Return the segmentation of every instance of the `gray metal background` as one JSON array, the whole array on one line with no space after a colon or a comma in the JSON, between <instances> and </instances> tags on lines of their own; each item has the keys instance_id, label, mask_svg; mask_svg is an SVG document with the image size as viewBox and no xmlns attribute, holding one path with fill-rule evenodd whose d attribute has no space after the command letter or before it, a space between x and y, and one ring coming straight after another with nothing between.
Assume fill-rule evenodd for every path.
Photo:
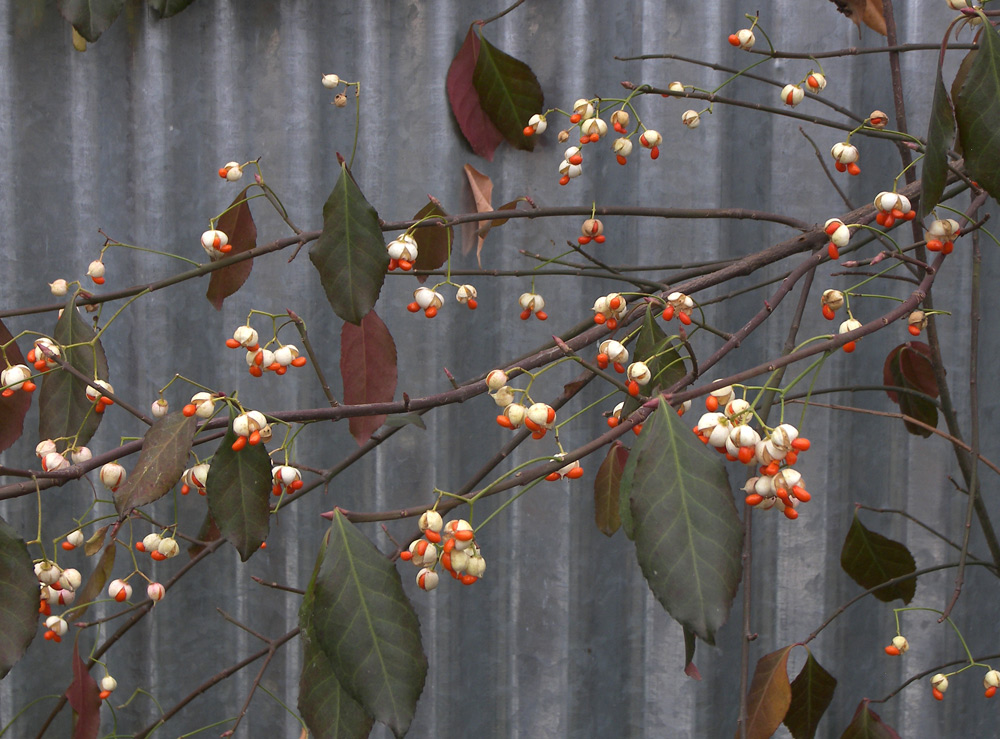
<instances>
[{"instance_id":1,"label":"gray metal background","mask_svg":"<svg viewBox=\"0 0 1000 739\"><path fill-rule=\"evenodd\" d=\"M318 78L328 71L362 83L362 128L354 174L383 219L407 219L434 194L453 213L473 207L461 166L468 161L494 179L495 205L528 194L539 204L738 206L780 211L815 223L844 210L794 123L721 107L694 132L679 126L683 101L641 100L644 119L667 136L658 163L636 153L624 169L607 156L588 155L583 178L558 188L556 122L532 155L503 148L489 164L462 144L443 92L447 68L471 20L494 14L506 3L414 0L359 2L201 0L175 19L159 22L137 1L84 55L71 50L69 27L50 4L10 0L0 5L0 217L4 262L0 309L50 302L46 281L81 277L103 242L97 228L122 241L203 259L197 236L237 192L213 173L224 161L261 156L267 177L301 228L316 228L337 172L335 152L350 153L354 109L336 110ZM698 645L699 683L684 676L682 631L650 596L625 536L603 537L592 524L593 458L582 481L536 487L482 533L488 576L472 589L445 584L430 596L415 590L408 565L402 571L418 609L431 669L410 735L454 737L731 737L738 705L739 611L735 609L715 648ZM407 429L335 480L328 493L311 496L277 516L267 550L243 566L230 546L221 550L107 656L119 684L116 705L141 685L165 707L259 644L216 614L215 605L273 637L295 626L299 599L254 585L249 575L305 586L325 524L317 514L334 506L368 510L428 502L433 486L454 490L505 438L488 397L426 415L428 430ZM858 589L837 566L855 502L907 509L959 539L965 504L946 478L958 471L943 440L908 437L896 421L814 410L804 426L815 447L801 464L814 498L794 524L777 515L756 518L752 659L805 636ZM780 48L830 50L858 43L857 34L829 3L551 0L526 4L485 31L496 45L533 66L551 106L568 108L576 97L618 94L621 79L664 85L674 79L711 88L721 75L674 61L616 62L612 56L665 51L737 65L746 61L724 39L754 9ZM338 326L305 253L289 265L284 252L258 259L246 287L218 313L203 298L206 280L142 298L105 334L113 384L144 405L176 370L264 409L323 406L324 397L307 371L254 381L223 343L252 307L279 312L291 307L306 319L331 375L337 377ZM575 324L613 283L537 281L550 300L548 324L518 321L514 301L529 281L478 279L481 307L474 315L450 304L433 323L404 311L413 278L392 276L377 307L396 339L401 367L399 390L415 397L449 388L442 367L466 379L541 343L554 329ZM962 654L957 638L930 615L903 617L912 650L904 660L888 660L880 651L895 632L891 606L865 599L812 643L815 657L841 681L819 735L840 736L861 697L881 697L911 674ZM742 255L788 236L790 230L765 224L608 220L603 257L614 263L679 263ZM979 671L956 678L944 704L933 701L924 682L877 709L903 736L995 736L994 707L982 699ZM957 313L942 325L953 389L965 418L970 248L961 242L936 286L939 303ZM69 648L40 641L0 685L0 726L31 698L65 689ZM486 241L485 267L525 268L519 248L551 254L577 232L579 218L510 222ZM886 60L872 56L828 62L828 96L864 115L876 107L892 112ZM976 654L997 652L997 582L973 567L955 617ZM886 350L909 337L896 326L827 362L821 385L878 384ZM237 713L256 669L254 665L201 698L156 736L176 736ZM840 180L859 204L890 185L899 160L888 142L864 142L861 177ZM108 288L163 278L182 264L136 251L115 250L106 257ZM957 558L949 547L899 518L863 515L869 526L907 542L920 567ZM297 456L316 467L328 467L356 447L343 424L317 426L302 433ZM998 456L991 374L998 350L987 286L982 350L984 454ZM948 15L943 2L897 2L901 39L937 41ZM269 697L259 692L240 731L246 737L298 736L298 724ZM91 496L88 482L45 491L48 537L66 529ZM923 131L935 53L906 54L911 125ZM294 707L301 653L295 643L281 652L262 684ZM787 321L772 321L712 376L754 363L783 343ZM737 329L769 290L752 292L714 310L716 326ZM91 446L102 451L142 429L122 412L113 409ZM951 572L921 578L914 604L941 608L953 585ZM29 536L36 522L32 498L0 505L0 514ZM119 731L134 731L157 714L141 694L119 714ZM43 701L16 723L7 736L33 736L52 701ZM254 206L262 244L288 232L266 207ZM758 70L777 79L801 79L810 63L784 60ZM773 88L741 81L731 93L776 104ZM181 524L197 528L205 501L179 500ZM51 330L51 316L9 319L10 329ZM563 435L570 448L604 427L597 419ZM984 242L984 286L997 277L996 248ZM2 456L7 465L31 464L27 440ZM823 267L813 290L849 284ZM814 309L800 337L829 331ZM544 379L553 396L571 374L557 369ZM863 393L857 402L891 410L883 393ZM812 129L821 150L840 138L832 130ZM140 563L164 580L180 565ZM996 515L996 480L987 474L984 494ZM699 334L696 349L707 356L719 340ZM68 713L47 734L70 736ZM153 506L157 518L172 518L172 502ZM177 408L189 391L173 387L167 396ZM875 315L885 304L860 305L860 315ZM366 531L385 549L387 540L372 526ZM85 569L81 554L62 558ZM972 551L985 553L976 529ZM864 44L883 43L866 30Z\"/></svg>"}]
</instances>

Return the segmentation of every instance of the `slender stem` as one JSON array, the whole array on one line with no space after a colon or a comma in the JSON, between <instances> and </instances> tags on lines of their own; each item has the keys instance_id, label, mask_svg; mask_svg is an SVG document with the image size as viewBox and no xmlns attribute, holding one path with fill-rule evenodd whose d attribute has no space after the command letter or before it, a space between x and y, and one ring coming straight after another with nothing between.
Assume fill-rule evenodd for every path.
<instances>
[{"instance_id":1,"label":"slender stem","mask_svg":"<svg viewBox=\"0 0 1000 739\"><path fill-rule=\"evenodd\" d=\"M823 52L810 51L806 52L752 50L750 53L763 55L777 59L810 59L833 58L866 55L870 54L901 53L913 51L934 51L939 50L939 44L911 43L912 44L890 45L885 47L863 48L853 47ZM677 55L667 54L649 54L627 57L614 57L620 61L627 61L661 59L677 59ZM953 44L950 48L971 50L979 48L978 44Z\"/></svg>"},{"instance_id":2,"label":"slender stem","mask_svg":"<svg viewBox=\"0 0 1000 739\"><path fill-rule=\"evenodd\" d=\"M516 0L512 5L495 15L483 20L477 21L478 25L482 26L499 19L511 12L522 4L526 0Z\"/></svg>"},{"instance_id":3,"label":"slender stem","mask_svg":"<svg viewBox=\"0 0 1000 739\"><path fill-rule=\"evenodd\" d=\"M331 389L309 339L304 321L291 309L287 309L287 312L299 333L304 347L306 351L313 369L320 383L322 389L331 407L335 407L339 405L338 401L334 397Z\"/></svg>"}]
</instances>

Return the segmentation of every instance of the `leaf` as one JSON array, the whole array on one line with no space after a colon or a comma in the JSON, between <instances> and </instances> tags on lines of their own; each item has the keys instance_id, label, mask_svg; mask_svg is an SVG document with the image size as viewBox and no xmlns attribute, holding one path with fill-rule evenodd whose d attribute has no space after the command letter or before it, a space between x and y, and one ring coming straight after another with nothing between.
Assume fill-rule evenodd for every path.
<instances>
[{"instance_id":1,"label":"leaf","mask_svg":"<svg viewBox=\"0 0 1000 739\"><path fill-rule=\"evenodd\" d=\"M0 605L0 632L4 636L0 641L0 680L4 677L25 652L33 639L37 629L39 592L38 582L33 573L33 560L23 540L4 519L0 517Z\"/></svg>"},{"instance_id":2,"label":"leaf","mask_svg":"<svg viewBox=\"0 0 1000 739\"><path fill-rule=\"evenodd\" d=\"M197 427L197 420L194 416L188 417L179 412L174 412L158 420L145 434L139 458L130 475L114 494L115 507L123 519L131 510L159 499L171 490L184 473L187 459Z\"/></svg>"},{"instance_id":3,"label":"leaf","mask_svg":"<svg viewBox=\"0 0 1000 739\"><path fill-rule=\"evenodd\" d=\"M403 427L408 425L412 425L422 430L426 430L426 426L420 414L416 413L406 413L402 414L395 414L387 417L384 423L385 426L395 428Z\"/></svg>"},{"instance_id":4,"label":"leaf","mask_svg":"<svg viewBox=\"0 0 1000 739\"><path fill-rule=\"evenodd\" d=\"M925 218L937 205L943 192L947 176L947 152L954 139L956 129L953 110L944 84L940 67L938 67L933 98L921 179L920 214Z\"/></svg>"},{"instance_id":5,"label":"leaf","mask_svg":"<svg viewBox=\"0 0 1000 739\"><path fill-rule=\"evenodd\" d=\"M860 25L863 21L866 26L885 36L887 32L882 0L834 0L838 10L852 20L858 28L860 33Z\"/></svg>"},{"instance_id":6,"label":"leaf","mask_svg":"<svg viewBox=\"0 0 1000 739\"><path fill-rule=\"evenodd\" d=\"M96 600L104 590L114 566L116 554L116 543L113 541L105 547L100 559L83 587L77 591L76 601L82 604L89 604ZM84 605L74 608L74 618L78 621L82 620L90 605Z\"/></svg>"},{"instance_id":7,"label":"leaf","mask_svg":"<svg viewBox=\"0 0 1000 739\"><path fill-rule=\"evenodd\" d=\"M899 735L893 729L883 722L879 716L868 707L869 699L862 699L851 723L841 736L841 739L900 739Z\"/></svg>"},{"instance_id":8,"label":"leaf","mask_svg":"<svg viewBox=\"0 0 1000 739\"><path fill-rule=\"evenodd\" d=\"M489 177L479 172L469 164L465 164L463 168L470 186L475 203L477 212L489 212L493 211L491 200L493 185ZM477 260L479 260L485 236L477 234ZM489 221L479 221L477 225L481 234L484 228L488 229ZM471 244L464 244L462 249L464 255L471 249Z\"/></svg>"},{"instance_id":9,"label":"leaf","mask_svg":"<svg viewBox=\"0 0 1000 739\"><path fill-rule=\"evenodd\" d=\"M325 554L326 542L323 543L300 609L300 622L303 650L303 665L299 684L298 707L304 721L317 739L333 739L339 737L368 737L374 721L364 710L342 687L336 677L329 659L316 640L313 624L313 606L315 595L315 581Z\"/></svg>"},{"instance_id":10,"label":"leaf","mask_svg":"<svg viewBox=\"0 0 1000 739\"><path fill-rule=\"evenodd\" d=\"M90 557L97 553L104 545L107 532L111 525L111 523L97 529L85 543L84 550L85 556Z\"/></svg>"},{"instance_id":11,"label":"leaf","mask_svg":"<svg viewBox=\"0 0 1000 739\"><path fill-rule=\"evenodd\" d=\"M910 389L936 398L940 394L930 357L931 351L929 346L921 342L907 342L892 349L883 366L883 380L885 384ZM936 428L938 419L937 407L930 400L908 393L899 393L895 391L886 391L889 398L898 404L902 413ZM932 433L928 428L904 420L905 428L912 434L928 437Z\"/></svg>"},{"instance_id":12,"label":"leaf","mask_svg":"<svg viewBox=\"0 0 1000 739\"><path fill-rule=\"evenodd\" d=\"M386 724L397 737L404 736L410 724L427 674L427 661L422 650L418 618L404 593L397 569L338 510L334 513L329 540L315 583L313 622L317 640L330 661L334 674L346 691L380 722Z\"/></svg>"},{"instance_id":13,"label":"leaf","mask_svg":"<svg viewBox=\"0 0 1000 739\"><path fill-rule=\"evenodd\" d=\"M57 7L60 13L78 32L82 37L93 44L111 25L120 13L126 0L58 0Z\"/></svg>"},{"instance_id":14,"label":"leaf","mask_svg":"<svg viewBox=\"0 0 1000 739\"><path fill-rule=\"evenodd\" d=\"M673 343L655 319L652 304L647 309L633 351L634 361L644 361L649 369L652 377L649 384L642 390L649 396L655 395L659 390L671 387L686 374L684 362ZM640 405L638 399L628 395L621 414L621 418L628 418Z\"/></svg>"},{"instance_id":15,"label":"leaf","mask_svg":"<svg viewBox=\"0 0 1000 739\"><path fill-rule=\"evenodd\" d=\"M39 435L41 439L56 439L76 437L76 444L81 446L86 444L96 432L103 415L93 412L93 403L85 397L88 384L60 368L44 374L41 384L39 402ZM108 381L108 366L104 350L93 329L83 318L74 305L76 294L69 298L61 316L58 320L52 338L61 348L63 359L86 377ZM59 442L61 452L67 444L63 442Z\"/></svg>"},{"instance_id":16,"label":"leaf","mask_svg":"<svg viewBox=\"0 0 1000 739\"><path fill-rule=\"evenodd\" d=\"M12 446L23 433L23 425L24 419L30 407L30 394L22 390L17 390L8 398L0 397L0 453ZM6 362L1 366L5 367L25 363L23 355L5 325L0 320L0 344L7 344L6 348L0 353Z\"/></svg>"},{"instance_id":17,"label":"leaf","mask_svg":"<svg viewBox=\"0 0 1000 739\"><path fill-rule=\"evenodd\" d=\"M88 671L87 666L79 656L78 643L74 641L72 660L73 680L66 692L66 697L76 716L73 739L97 739L100 727L100 716L101 700L99 696L100 691L95 680Z\"/></svg>"},{"instance_id":18,"label":"leaf","mask_svg":"<svg viewBox=\"0 0 1000 739\"><path fill-rule=\"evenodd\" d=\"M615 441L609 446L608 453L597 472L594 483L595 521L598 529L610 538L622 526L619 512L620 504L620 484L623 471L630 451L619 441Z\"/></svg>"},{"instance_id":19,"label":"leaf","mask_svg":"<svg viewBox=\"0 0 1000 739\"><path fill-rule=\"evenodd\" d=\"M687 629L682 627L684 636L685 646L685 662L684 673L696 681L702 680L700 672L693 662L696 646L696 635Z\"/></svg>"},{"instance_id":20,"label":"leaf","mask_svg":"<svg viewBox=\"0 0 1000 739\"><path fill-rule=\"evenodd\" d=\"M790 645L762 657L757 663L748 693L747 706L747 730L746 735L748 739L768 739L778 729L788 710L791 700L791 690L787 673L787 660L790 652L794 645ZM738 739L741 733L737 730L736 735Z\"/></svg>"},{"instance_id":21,"label":"leaf","mask_svg":"<svg viewBox=\"0 0 1000 739\"><path fill-rule=\"evenodd\" d=\"M978 49L972 49L963 57L951 86L951 99L955 100L964 83L967 78L972 65L978 52ZM960 139L956 138L953 144L953 148L960 156L962 152Z\"/></svg>"},{"instance_id":22,"label":"leaf","mask_svg":"<svg viewBox=\"0 0 1000 739\"><path fill-rule=\"evenodd\" d=\"M236 452L231 448L237 437L232 428L232 422L235 412L231 411L230 425L213 457L206 482L208 508L222 535L234 545L244 562L254 554L265 540L269 530L271 483L271 461L263 443L248 445Z\"/></svg>"},{"instance_id":23,"label":"leaf","mask_svg":"<svg viewBox=\"0 0 1000 739\"><path fill-rule=\"evenodd\" d=\"M232 256L252 250L256 245L257 231L247 199L248 185L234 200L229 209L218 219L217 228L227 235L232 249L226 256ZM209 285L206 296L209 301L217 310L221 310L224 299L236 293L243 285L250 275L253 267L253 259L247 259L211 272Z\"/></svg>"},{"instance_id":24,"label":"leaf","mask_svg":"<svg viewBox=\"0 0 1000 739\"><path fill-rule=\"evenodd\" d=\"M652 592L672 617L708 644L714 644L715 632L726 620L740 580L743 531L724 466L717 455L708 451L682 422L676 412L661 399L657 408L649 417L629 456L621 482L621 493L628 498L638 561Z\"/></svg>"},{"instance_id":25,"label":"leaf","mask_svg":"<svg viewBox=\"0 0 1000 739\"><path fill-rule=\"evenodd\" d=\"M179 13L188 7L195 0L147 0L148 4L160 18L167 18ZM220 229L227 233L224 229Z\"/></svg>"},{"instance_id":26,"label":"leaf","mask_svg":"<svg viewBox=\"0 0 1000 739\"><path fill-rule=\"evenodd\" d=\"M967 77L959 92L954 97L955 115L968 174L995 199L1000 199L1000 127L996 123L1000 118L1000 34L988 23L983 23L979 38L979 52L974 58L969 68Z\"/></svg>"},{"instance_id":27,"label":"leaf","mask_svg":"<svg viewBox=\"0 0 1000 739\"><path fill-rule=\"evenodd\" d=\"M417 243L418 255L413 265L415 270L429 271L439 268L447 261L449 245L452 241L453 235L453 230L452 226L440 227L429 226L415 229L412 234ZM434 216L447 217L447 213L443 210L435 199L431 198L429 203L414 215L412 220L419 221ZM420 275L417 279L422 283L427 280L427 275ZM428 219L432 222L437 219Z\"/></svg>"},{"instance_id":28,"label":"leaf","mask_svg":"<svg viewBox=\"0 0 1000 739\"><path fill-rule=\"evenodd\" d=\"M783 722L795 739L813 739L819 722L832 700L837 680L816 661L811 652L807 652L807 659L800 672L791 684L791 704Z\"/></svg>"},{"instance_id":29,"label":"leaf","mask_svg":"<svg viewBox=\"0 0 1000 739\"><path fill-rule=\"evenodd\" d=\"M509 218L494 218L476 233L484 239L491 229L502 226L510 220ZM518 203L526 201L526 197L522 196L512 201L501 205L496 208L497 211L510 210L516 210Z\"/></svg>"},{"instance_id":30,"label":"leaf","mask_svg":"<svg viewBox=\"0 0 1000 739\"><path fill-rule=\"evenodd\" d=\"M310 249L310 259L317 270L328 299L335 313L344 320L357 325L376 303L389 263L389 258L383 241L379 218L375 210L365 199L345 164L341 164L341 173L337 183L323 208L324 225L320 236Z\"/></svg>"},{"instance_id":31,"label":"leaf","mask_svg":"<svg viewBox=\"0 0 1000 739\"><path fill-rule=\"evenodd\" d=\"M462 133L476 154L492 161L496 149L504 139L504 135L498 130L480 104L478 94L473 84L473 77L480 51L480 39L471 25L463 43L453 60L447 73L446 86L450 107Z\"/></svg>"},{"instance_id":32,"label":"leaf","mask_svg":"<svg viewBox=\"0 0 1000 739\"><path fill-rule=\"evenodd\" d=\"M852 524L844 543L841 554L841 567L854 581L867 590L893 579L916 572L915 562L909 550L902 544L867 529L855 514ZM898 598L908 605L915 593L916 577L873 591L874 596L885 603Z\"/></svg>"},{"instance_id":33,"label":"leaf","mask_svg":"<svg viewBox=\"0 0 1000 739\"><path fill-rule=\"evenodd\" d=\"M200 543L191 543L187 549L189 557L193 558L206 548L204 543L216 541L222 536L221 531L209 512L206 514L197 537Z\"/></svg>"},{"instance_id":34,"label":"leaf","mask_svg":"<svg viewBox=\"0 0 1000 739\"><path fill-rule=\"evenodd\" d=\"M481 36L479 52L473 75L473 84L478 94L480 104L492 122L510 144L516 148L529 151L534 150L535 138L524 135L524 130L530 117L543 111L544 97L536 76L528 65L498 49Z\"/></svg>"},{"instance_id":35,"label":"leaf","mask_svg":"<svg viewBox=\"0 0 1000 739\"><path fill-rule=\"evenodd\" d=\"M391 333L373 309L361 321L359 327L348 323L343 324L341 335L340 366L346 405L359 405L392 401L397 382L396 348ZM385 420L387 416L383 415L356 416L349 418L350 432L359 445L364 445Z\"/></svg>"}]
</instances>

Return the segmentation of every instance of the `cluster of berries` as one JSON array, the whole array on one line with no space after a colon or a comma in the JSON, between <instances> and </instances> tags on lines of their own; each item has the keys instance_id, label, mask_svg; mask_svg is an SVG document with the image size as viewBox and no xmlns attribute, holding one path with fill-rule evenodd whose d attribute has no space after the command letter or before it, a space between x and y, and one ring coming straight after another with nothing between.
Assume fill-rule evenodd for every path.
<instances>
[{"instance_id":1,"label":"cluster of berries","mask_svg":"<svg viewBox=\"0 0 1000 739\"><path fill-rule=\"evenodd\" d=\"M828 320L834 320L836 313L845 303L845 297L841 291L833 289L826 289L821 296L822 314ZM849 313L848 318L839 325L838 334L844 334L859 328L863 325ZM856 348L856 341L851 341L844 344L842 348L847 353L852 353ZM924 316L921 311L921 318Z\"/></svg>"},{"instance_id":2,"label":"cluster of berries","mask_svg":"<svg viewBox=\"0 0 1000 739\"><path fill-rule=\"evenodd\" d=\"M622 318L629 308L624 297L618 293L611 293L597 299L592 308L594 315L593 319L595 324L604 325L612 332L617 329L619 319Z\"/></svg>"},{"instance_id":3,"label":"cluster of berries","mask_svg":"<svg viewBox=\"0 0 1000 739\"><path fill-rule=\"evenodd\" d=\"M185 470L181 478L181 495L188 495L193 490L197 490L200 495L206 495L206 480L211 466L207 463L201 463Z\"/></svg>"},{"instance_id":4,"label":"cluster of berries","mask_svg":"<svg viewBox=\"0 0 1000 739\"><path fill-rule=\"evenodd\" d=\"M73 568L62 569L57 563L47 560L43 560L34 564L34 573L39 583L40 591L39 612L46 616L51 616L51 605L71 605L75 598L76 591L82 583L82 576L80 572ZM57 625L53 626L46 622L47 628L52 631L52 635L46 634L45 638L49 640L60 641L60 637L66 633L66 622L59 617Z\"/></svg>"},{"instance_id":5,"label":"cluster of berries","mask_svg":"<svg viewBox=\"0 0 1000 739\"><path fill-rule=\"evenodd\" d=\"M539 320L545 321L549 316L544 311L545 301L541 295L531 292L525 292L520 295L518 299L519 307L522 309L520 315L521 320L528 320L533 313Z\"/></svg>"},{"instance_id":6,"label":"cluster of berries","mask_svg":"<svg viewBox=\"0 0 1000 739\"><path fill-rule=\"evenodd\" d=\"M419 527L424 537L415 539L399 557L421 568L416 577L416 582L421 589L428 591L435 589L439 583L439 576L435 569L438 563L455 579L466 585L474 584L485 572L486 563L475 540L475 532L467 521L459 519L444 522L440 514L431 509L420 516Z\"/></svg>"},{"instance_id":7,"label":"cluster of berries","mask_svg":"<svg viewBox=\"0 0 1000 739\"><path fill-rule=\"evenodd\" d=\"M300 355L299 349L295 345L289 344L280 345L277 349L272 350L259 346L259 333L249 325L242 325L235 330L232 338L226 340L226 346L233 349L244 348L246 352L246 361L250 374L255 377L261 377L265 371L273 372L277 375L284 375L289 367L304 367L307 363L306 357Z\"/></svg>"},{"instance_id":8,"label":"cluster of berries","mask_svg":"<svg viewBox=\"0 0 1000 739\"><path fill-rule=\"evenodd\" d=\"M35 448L35 453L41 462L42 469L48 472L64 469L70 466L72 458L72 464L84 462L91 458L92 454L89 448L81 447L65 451L69 453L71 459L66 459L65 453L58 452L56 442L51 439L46 439L39 442Z\"/></svg>"},{"instance_id":9,"label":"cluster of berries","mask_svg":"<svg viewBox=\"0 0 1000 739\"><path fill-rule=\"evenodd\" d=\"M803 85L812 93L817 94L826 88L827 82L825 76L821 73L812 71L799 83L785 85L781 91L780 96L783 102L790 107L794 107L800 103L804 98L805 91Z\"/></svg>"},{"instance_id":10,"label":"cluster of berries","mask_svg":"<svg viewBox=\"0 0 1000 739\"><path fill-rule=\"evenodd\" d=\"M340 86L341 80L337 74L323 74L321 81L323 86L329 89L335 89ZM345 107L347 103L347 95L343 92L338 92L332 102L335 107L341 108Z\"/></svg>"},{"instance_id":11,"label":"cluster of berries","mask_svg":"<svg viewBox=\"0 0 1000 739\"><path fill-rule=\"evenodd\" d=\"M102 393L102 389L113 396L114 388L107 382L96 378L93 383L96 387L88 385L85 392L87 399L94 405L93 411L99 414L103 413L106 407L114 404L114 402L112 398Z\"/></svg>"},{"instance_id":12,"label":"cluster of berries","mask_svg":"<svg viewBox=\"0 0 1000 739\"><path fill-rule=\"evenodd\" d=\"M291 493L300 490L304 485L301 476L301 472L297 468L287 465L277 465L271 468L273 484L272 491L274 496L279 496L285 493Z\"/></svg>"},{"instance_id":13,"label":"cluster of berries","mask_svg":"<svg viewBox=\"0 0 1000 739\"><path fill-rule=\"evenodd\" d=\"M640 387L647 385L652 379L651 371L646 363L642 361L636 361L626 365L629 360L629 353L627 348L618 341L609 339L599 344L599 352L596 358L597 365L602 369L612 366L617 373L626 375L628 391L633 397L640 395Z\"/></svg>"},{"instance_id":14,"label":"cluster of berries","mask_svg":"<svg viewBox=\"0 0 1000 739\"><path fill-rule=\"evenodd\" d=\"M953 250L954 245L952 241L960 235L960 225L955 219L939 219L932 222L931 226L925 232L927 250L934 252L941 252L945 254L950 254Z\"/></svg>"},{"instance_id":15,"label":"cluster of berries","mask_svg":"<svg viewBox=\"0 0 1000 739\"><path fill-rule=\"evenodd\" d=\"M140 552L149 553L151 558L156 561L161 561L177 556L180 550L179 544L174 537L170 536L165 537L154 532L147 535L140 541L135 542L135 549ZM161 587L155 591L160 595L154 598L147 588L150 599L155 601L162 599Z\"/></svg>"},{"instance_id":16,"label":"cluster of berries","mask_svg":"<svg viewBox=\"0 0 1000 739\"><path fill-rule=\"evenodd\" d=\"M543 438L548 430L555 427L556 411L550 406L544 403L534 403L529 406L514 402L515 392L524 393L525 391L512 388L507 384L509 379L504 370L494 369L488 373L486 380L487 386L497 406L504 410L496 419L497 425L513 430L525 425L532 433L532 437L537 440Z\"/></svg>"},{"instance_id":17,"label":"cluster of berries","mask_svg":"<svg viewBox=\"0 0 1000 739\"><path fill-rule=\"evenodd\" d=\"M219 178L232 182L238 181L243 175L242 165L236 161L231 161L218 170Z\"/></svg>"},{"instance_id":18,"label":"cluster of berries","mask_svg":"<svg viewBox=\"0 0 1000 739\"><path fill-rule=\"evenodd\" d=\"M601 244L605 242L606 238L603 233L603 223L598 219L595 218L585 219L581 227L581 236L577 238L579 245L584 245L588 244L592 241Z\"/></svg>"},{"instance_id":19,"label":"cluster of berries","mask_svg":"<svg viewBox=\"0 0 1000 739\"><path fill-rule=\"evenodd\" d=\"M237 437L231 446L234 451L239 451L248 445L254 446L260 443L270 440L272 433L271 427L262 413L258 411L250 411L239 414L233 419L232 428Z\"/></svg>"},{"instance_id":20,"label":"cluster of berries","mask_svg":"<svg viewBox=\"0 0 1000 739\"><path fill-rule=\"evenodd\" d=\"M544 478L548 481L557 481L561 479L578 479L583 476L584 471L578 459L574 461L566 464L557 470L550 473ZM562 461L566 455L561 453L554 456L555 461Z\"/></svg>"},{"instance_id":21,"label":"cluster of berries","mask_svg":"<svg viewBox=\"0 0 1000 739\"><path fill-rule=\"evenodd\" d=\"M27 365L21 364L17 365L9 366L0 373L0 385L4 388L0 394L6 398L13 396L15 392L19 389L27 393L31 393L38 387L31 379L32 375L31 370Z\"/></svg>"},{"instance_id":22,"label":"cluster of berries","mask_svg":"<svg viewBox=\"0 0 1000 739\"><path fill-rule=\"evenodd\" d=\"M667 297L667 304L662 314L663 319L669 322L676 315L681 323L689 326L692 322L691 316L695 306L694 300L685 294L678 292L672 292Z\"/></svg>"},{"instance_id":23,"label":"cluster of berries","mask_svg":"<svg viewBox=\"0 0 1000 739\"><path fill-rule=\"evenodd\" d=\"M1000 687L1000 670L990 669L984 674L983 683L986 698L992 698ZM956 673L943 674L939 673L930 678L930 682L932 690L932 694L936 700L942 700L949 684L948 676ZM891 656L900 656L909 650L909 645L907 639L901 635L897 635L888 646L884 647L884 651Z\"/></svg>"},{"instance_id":24,"label":"cluster of berries","mask_svg":"<svg viewBox=\"0 0 1000 739\"><path fill-rule=\"evenodd\" d=\"M897 222L902 220L911 221L916 217L916 211L911 208L911 204L908 198L895 192L883 191L874 198L874 205L877 211L876 222L887 229L892 228Z\"/></svg>"},{"instance_id":25,"label":"cluster of berries","mask_svg":"<svg viewBox=\"0 0 1000 739\"><path fill-rule=\"evenodd\" d=\"M58 359L62 353L59 346L54 343L52 339L43 336L35 339L32 349L29 350L26 356L27 362L31 363L37 371L42 371L54 368L59 364Z\"/></svg>"},{"instance_id":26,"label":"cluster of berries","mask_svg":"<svg viewBox=\"0 0 1000 739\"><path fill-rule=\"evenodd\" d=\"M414 300L407 305L407 310L412 313L416 313L422 310L427 318L434 318L443 305L444 299L443 295L435 289L420 286L413 292ZM456 302L466 306L471 310L475 310L478 306L478 291L472 284L461 284L456 291Z\"/></svg>"}]
</instances>

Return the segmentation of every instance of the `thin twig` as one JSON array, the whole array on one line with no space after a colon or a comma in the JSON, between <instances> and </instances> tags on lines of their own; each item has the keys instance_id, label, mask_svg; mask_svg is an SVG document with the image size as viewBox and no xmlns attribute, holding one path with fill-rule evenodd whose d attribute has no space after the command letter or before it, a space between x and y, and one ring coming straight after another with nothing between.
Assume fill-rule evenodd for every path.
<instances>
[{"instance_id":1,"label":"thin twig","mask_svg":"<svg viewBox=\"0 0 1000 739\"><path fill-rule=\"evenodd\" d=\"M331 389L309 339L304 321L291 309L285 309L299 333L304 347L323 391L331 407L335 407L339 405L338 401L334 397Z\"/></svg>"}]
</instances>

